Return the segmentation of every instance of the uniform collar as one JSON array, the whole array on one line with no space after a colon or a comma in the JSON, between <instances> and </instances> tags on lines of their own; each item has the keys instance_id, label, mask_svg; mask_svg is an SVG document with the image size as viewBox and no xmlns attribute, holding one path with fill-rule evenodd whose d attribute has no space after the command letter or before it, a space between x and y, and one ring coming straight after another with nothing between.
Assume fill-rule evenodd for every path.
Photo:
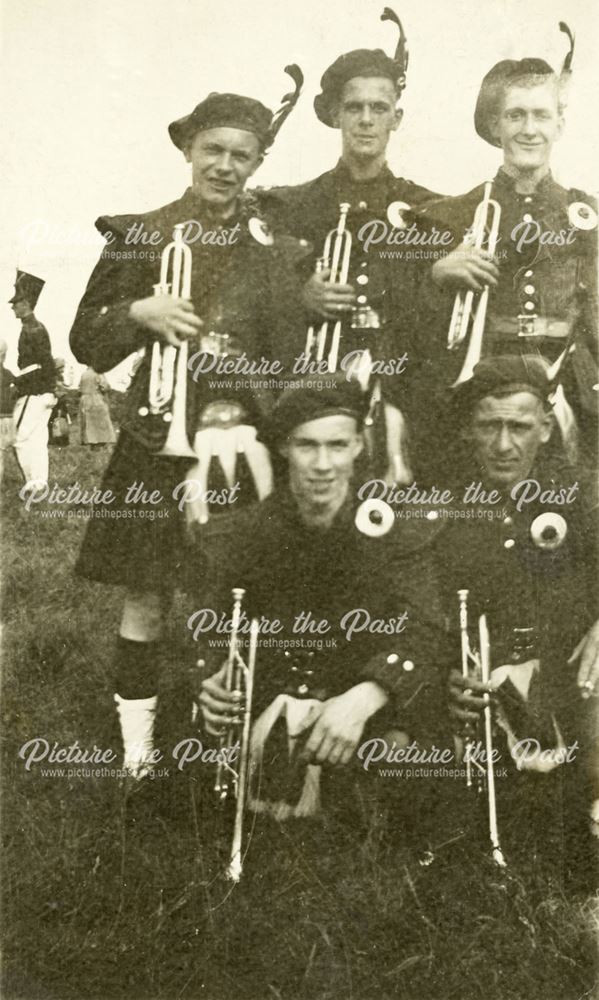
<instances>
[{"instance_id":1,"label":"uniform collar","mask_svg":"<svg viewBox=\"0 0 599 1000\"><path fill-rule=\"evenodd\" d=\"M561 193L563 190L554 179L550 170L540 181L535 190L530 196L516 191L515 184L515 179L505 171L503 167L500 167L493 182L500 193L508 194L517 199L547 197Z\"/></svg>"},{"instance_id":2,"label":"uniform collar","mask_svg":"<svg viewBox=\"0 0 599 1000\"><path fill-rule=\"evenodd\" d=\"M350 487L348 494L344 503L335 516L329 527L313 526L309 525L301 518L296 499L286 486L272 496L274 508L288 525L311 536L318 537L327 537L341 529L344 533L353 524L354 514L354 505L352 501L353 494Z\"/></svg>"}]
</instances>

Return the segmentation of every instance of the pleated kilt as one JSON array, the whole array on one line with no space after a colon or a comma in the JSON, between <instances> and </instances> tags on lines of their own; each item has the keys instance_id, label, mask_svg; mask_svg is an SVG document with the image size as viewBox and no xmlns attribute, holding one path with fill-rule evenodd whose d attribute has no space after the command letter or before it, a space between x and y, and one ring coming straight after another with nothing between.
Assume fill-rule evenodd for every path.
<instances>
[{"instance_id":1,"label":"pleated kilt","mask_svg":"<svg viewBox=\"0 0 599 1000\"><path fill-rule=\"evenodd\" d=\"M170 458L152 454L124 430L120 435L104 475L101 488L103 494L110 490L116 499L111 504L100 504L92 508L75 568L77 574L91 580L138 590L170 588L183 578L187 537L185 512L180 512L172 495L177 485L184 480L193 461L188 458ZM147 495L157 490L161 498L158 503L125 502L126 495L134 484L142 485Z\"/></svg>"}]
</instances>

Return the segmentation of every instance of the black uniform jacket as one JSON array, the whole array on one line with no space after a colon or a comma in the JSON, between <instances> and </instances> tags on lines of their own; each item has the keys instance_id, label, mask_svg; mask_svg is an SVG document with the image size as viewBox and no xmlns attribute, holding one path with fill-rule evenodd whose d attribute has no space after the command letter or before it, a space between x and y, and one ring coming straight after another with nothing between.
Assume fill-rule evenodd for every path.
<instances>
[{"instance_id":1,"label":"black uniform jacket","mask_svg":"<svg viewBox=\"0 0 599 1000\"><path fill-rule=\"evenodd\" d=\"M375 179L364 181L355 181L342 160L335 168L302 185L276 188L263 192L265 212L273 229L307 240L313 253L302 261L302 276L304 281L313 273L317 259L322 257L327 234L338 225L341 204L348 203L347 229L353 236L348 281L355 286L356 291L379 315L382 329L361 335L344 324L341 356L366 345L376 359L401 357L407 345L407 335L414 318L416 278L423 261L410 256L417 248L415 227L410 242L394 242L402 228L406 230L414 223L413 208L440 198L437 194L404 178L396 177L386 165ZM401 394L400 380L409 377L409 367L400 375L385 379L387 399ZM398 203L404 204L396 213L389 207ZM423 216L421 228L428 226L428 220Z\"/></svg>"},{"instance_id":2,"label":"black uniform jacket","mask_svg":"<svg viewBox=\"0 0 599 1000\"><path fill-rule=\"evenodd\" d=\"M212 584L212 592L199 586L200 608L211 607L231 617L233 587L244 588L244 629L253 615L264 622L257 654L258 701L261 706L282 691L300 697L329 698L367 680L375 681L391 694L398 723L415 736L435 730L440 721L442 695L436 663L443 631L432 551L436 528L426 523L396 522L389 534L375 539L360 533L354 524L354 504L344 506L328 530L307 527L299 517L294 499L287 491L276 493L240 516L226 555L218 544L219 565L205 576ZM198 654L204 657L208 676L218 670L226 655L222 644L215 646L216 629L196 635ZM309 623L326 622L321 633L302 627L309 615ZM272 621L282 623L280 631L269 631Z\"/></svg>"},{"instance_id":3,"label":"black uniform jacket","mask_svg":"<svg viewBox=\"0 0 599 1000\"><path fill-rule=\"evenodd\" d=\"M18 396L29 395L39 395L53 391L55 383L55 369L53 360L49 335L44 325L32 315L23 320L18 345L18 365L20 369L36 364L41 366L38 370L19 376L15 380L16 391Z\"/></svg>"},{"instance_id":4,"label":"black uniform jacket","mask_svg":"<svg viewBox=\"0 0 599 1000\"><path fill-rule=\"evenodd\" d=\"M597 553L598 531L596 493L587 479L568 465L557 470L540 462L525 482L512 493L507 490L498 503L461 504L466 486L481 479L476 473L451 489L456 501L446 521L447 528L439 537L437 553L442 571L445 610L448 624L449 644L454 649L453 666L460 668L458 590L467 588L472 641L476 643L478 616L486 613L490 634L492 667L539 658L544 698L566 726L581 716L582 704L575 682L579 663L568 664L568 659L592 623L599 617L599 599L597 591Z\"/></svg>"},{"instance_id":5,"label":"black uniform jacket","mask_svg":"<svg viewBox=\"0 0 599 1000\"><path fill-rule=\"evenodd\" d=\"M288 344L297 340L291 332L297 320L297 284L292 263L298 250L297 241L282 238L273 243L256 213L256 200L243 199L236 215L226 221L226 228L217 233L191 188L179 200L146 214L98 218L96 226L108 242L94 270L76 314L69 341L76 359L100 372L111 369L128 356L151 343L152 335L128 316L132 302L151 296L160 276L160 255L173 236L174 225L189 222L185 237L192 253L191 297L197 315L203 320L205 333L215 332L229 335L230 353L244 353L251 360L284 358ZM149 349L133 381L125 428L152 451L161 448L169 427L160 417L142 416L137 411L148 403ZM190 439L198 427L198 416L210 398L239 397L231 383L242 374L228 378L206 372L194 380L194 371L188 371L187 428ZM250 410L268 409L272 395L271 386L259 386L245 397ZM142 242L140 231L148 239L157 233L156 243ZM190 356L200 348L198 342L190 341ZM219 386L211 390L207 381L217 379Z\"/></svg>"},{"instance_id":6,"label":"black uniform jacket","mask_svg":"<svg viewBox=\"0 0 599 1000\"><path fill-rule=\"evenodd\" d=\"M498 286L490 289L483 347L483 354L539 353L553 363L567 346L576 345L561 369L566 395L578 412L597 412L597 394L593 387L597 381L597 210L595 200L581 190L563 188L548 173L530 196L516 192L513 180L501 167L492 184L491 197L500 207L499 236L495 254L500 274ZM461 369L467 345L448 353L447 336L456 290L440 289L428 277L419 294L420 314L414 351L424 369L431 366L427 384L449 386ZM466 194L427 205L423 213L454 234L448 250L457 248L472 225L476 208L483 198L484 184Z\"/></svg>"}]
</instances>

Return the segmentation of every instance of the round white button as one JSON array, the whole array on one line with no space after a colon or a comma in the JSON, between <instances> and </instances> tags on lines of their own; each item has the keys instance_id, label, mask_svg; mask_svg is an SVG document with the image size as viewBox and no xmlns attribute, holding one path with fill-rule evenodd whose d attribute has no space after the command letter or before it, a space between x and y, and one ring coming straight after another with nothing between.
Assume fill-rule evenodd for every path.
<instances>
[{"instance_id":1,"label":"round white button","mask_svg":"<svg viewBox=\"0 0 599 1000\"><path fill-rule=\"evenodd\" d=\"M532 197L529 195L524 198L524 202L527 203L531 203L532 201Z\"/></svg>"},{"instance_id":2,"label":"round white button","mask_svg":"<svg viewBox=\"0 0 599 1000\"><path fill-rule=\"evenodd\" d=\"M533 221L532 215L529 213L525 213L523 216L523 221L527 223L529 223Z\"/></svg>"},{"instance_id":3,"label":"round white button","mask_svg":"<svg viewBox=\"0 0 599 1000\"><path fill-rule=\"evenodd\" d=\"M367 301L367 297L364 295L361 295L357 296L357 302L360 304L365 304Z\"/></svg>"},{"instance_id":4,"label":"round white button","mask_svg":"<svg viewBox=\"0 0 599 1000\"><path fill-rule=\"evenodd\" d=\"M530 311L534 310L535 306L533 302L527 301L525 304L525 309Z\"/></svg>"},{"instance_id":5,"label":"round white button","mask_svg":"<svg viewBox=\"0 0 599 1000\"><path fill-rule=\"evenodd\" d=\"M535 286L531 284L528 284L524 286L524 292L529 295L531 295L535 293Z\"/></svg>"},{"instance_id":6,"label":"round white button","mask_svg":"<svg viewBox=\"0 0 599 1000\"><path fill-rule=\"evenodd\" d=\"M359 274L356 279L358 284L363 285L367 284L369 280L368 276L365 274Z\"/></svg>"},{"instance_id":7,"label":"round white button","mask_svg":"<svg viewBox=\"0 0 599 1000\"><path fill-rule=\"evenodd\" d=\"M531 270L526 270L525 273L525 277L528 278L533 276L533 271Z\"/></svg>"},{"instance_id":8,"label":"round white button","mask_svg":"<svg viewBox=\"0 0 599 1000\"><path fill-rule=\"evenodd\" d=\"M402 665L404 671L409 672L413 671L415 666L413 661L409 660L405 660Z\"/></svg>"},{"instance_id":9,"label":"round white button","mask_svg":"<svg viewBox=\"0 0 599 1000\"><path fill-rule=\"evenodd\" d=\"M386 660L387 664L392 665L398 662L399 658L398 654L393 653L388 655Z\"/></svg>"},{"instance_id":10,"label":"round white button","mask_svg":"<svg viewBox=\"0 0 599 1000\"><path fill-rule=\"evenodd\" d=\"M367 202L363 201L360 201L359 204L359 209L364 210L368 208Z\"/></svg>"},{"instance_id":11,"label":"round white button","mask_svg":"<svg viewBox=\"0 0 599 1000\"><path fill-rule=\"evenodd\" d=\"M507 549L511 549L515 544L515 540L513 539L507 539L504 543L504 547Z\"/></svg>"},{"instance_id":12,"label":"round white button","mask_svg":"<svg viewBox=\"0 0 599 1000\"><path fill-rule=\"evenodd\" d=\"M108 308L107 306L103 306L100 311L100 315L106 315L108 312Z\"/></svg>"},{"instance_id":13,"label":"round white button","mask_svg":"<svg viewBox=\"0 0 599 1000\"><path fill-rule=\"evenodd\" d=\"M430 510L426 515L427 519L432 521L438 519L439 515L438 511L434 510Z\"/></svg>"},{"instance_id":14,"label":"round white button","mask_svg":"<svg viewBox=\"0 0 599 1000\"><path fill-rule=\"evenodd\" d=\"M363 261L360 266L362 267L360 268L367 268L368 264L368 262L367 261Z\"/></svg>"},{"instance_id":15,"label":"round white button","mask_svg":"<svg viewBox=\"0 0 599 1000\"><path fill-rule=\"evenodd\" d=\"M508 515L503 519L503 523L507 526L509 526L513 524L513 518Z\"/></svg>"}]
</instances>

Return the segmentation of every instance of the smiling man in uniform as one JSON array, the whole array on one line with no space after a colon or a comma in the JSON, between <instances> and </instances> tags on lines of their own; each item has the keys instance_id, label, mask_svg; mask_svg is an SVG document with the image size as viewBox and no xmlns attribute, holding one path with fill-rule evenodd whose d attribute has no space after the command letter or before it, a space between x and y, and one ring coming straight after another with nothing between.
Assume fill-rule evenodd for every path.
<instances>
[{"instance_id":1,"label":"smiling man in uniform","mask_svg":"<svg viewBox=\"0 0 599 1000\"><path fill-rule=\"evenodd\" d=\"M121 725L126 769L134 779L147 773L152 754L162 636L174 589L183 586L185 563L185 516L173 493L188 479L207 488L213 468L232 492L242 478L240 452L249 467L238 496L262 497L270 491L271 473L266 450L256 439L256 421L274 401L270 392L237 391L231 379L213 380L188 368L163 406L151 382L164 379L165 360L152 378L154 348L196 340L192 350L214 358L246 354L250 359L278 357L278 339L293 322L293 271L290 261L296 241L274 243L261 218L257 201L243 191L299 95L302 77L298 67L288 68L297 86L276 115L257 100L234 94L212 93L189 114L169 124L169 137L191 166L191 185L180 199L147 214L100 218L95 225L108 241L83 295L71 333L71 347L78 362L106 372L135 352L145 350L128 395L128 411L101 490L113 493L122 518L90 520L76 569L81 575L103 583L125 586L126 592L116 652L116 699ZM190 288L175 296L161 273L161 254L172 241L176 225L181 225L191 263ZM133 484L162 498L151 510L137 509L126 497ZM176 395L186 403L179 438L166 455L162 450L175 425ZM205 502L196 513L201 521L207 514Z\"/></svg>"},{"instance_id":2,"label":"smiling man in uniform","mask_svg":"<svg viewBox=\"0 0 599 1000\"><path fill-rule=\"evenodd\" d=\"M485 142L501 150L504 159L490 187L491 204L486 225L487 235L495 217L494 203L500 210L496 254L474 247L471 231L477 206L484 201L484 184L464 195L427 206L426 212L455 235L451 252L433 265L430 285L419 298L421 309L418 338L420 367L417 391L428 395L436 412L443 413L446 401L445 391L456 378L470 374L462 369L470 336L448 353L448 331L456 294L489 290L481 355L535 354L558 373L561 385L554 410L571 460L596 462L597 425L597 214L595 201L582 190L560 186L551 173L551 157L564 129L565 103L573 53L573 37L565 24L559 24L572 42L559 76L543 59L502 60L482 80L474 115L475 130ZM422 448L431 450L430 463L437 478L445 473L443 449L424 426Z\"/></svg>"}]
</instances>

